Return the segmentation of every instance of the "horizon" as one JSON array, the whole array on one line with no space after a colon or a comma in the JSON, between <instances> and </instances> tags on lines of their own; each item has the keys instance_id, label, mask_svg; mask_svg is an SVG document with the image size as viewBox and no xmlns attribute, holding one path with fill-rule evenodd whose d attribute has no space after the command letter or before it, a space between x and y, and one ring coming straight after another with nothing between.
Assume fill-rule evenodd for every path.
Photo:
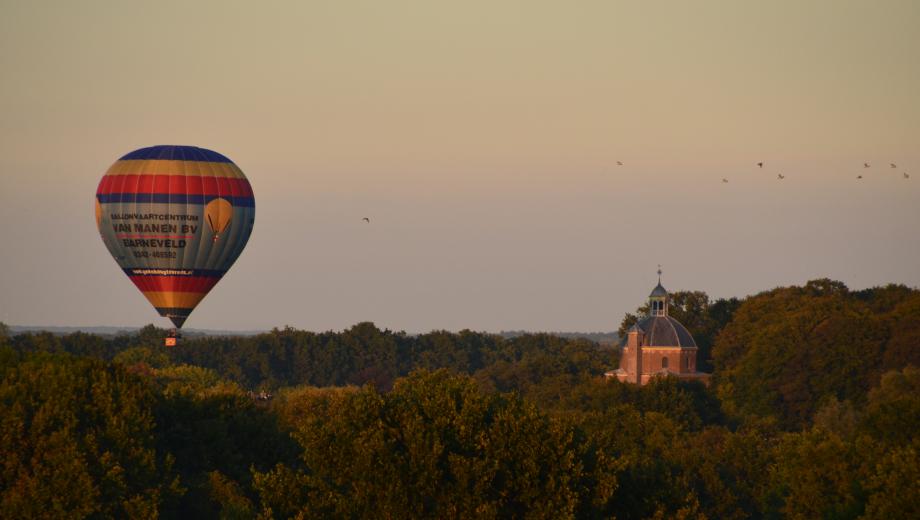
<instances>
[{"instance_id":1,"label":"horizon","mask_svg":"<svg viewBox=\"0 0 920 520\"><path fill-rule=\"evenodd\" d=\"M450 333L458 333L464 330L497 335L521 333L526 334L551 334L618 335L619 322L614 328L603 330L557 330L535 329L504 329L496 330L474 329L431 329L426 331L399 329L383 326L372 321L359 321L345 327L334 329L303 329L286 324L257 329L212 328L182 327L182 332L204 335L226 333L233 335L251 335L260 334L290 327L294 329L313 333L342 332L362 323L370 323L381 330L412 335L419 335L442 331ZM56 332L51 329L67 329L93 333L90 329L114 329L118 331L135 331L151 325L163 329L173 328L166 324L157 325L153 322L136 325L106 325L102 324L90 325L62 325L16 324L1 322L12 329ZM737 298L742 301L760 294L787 287L803 287L807 281L800 284L795 284L770 288L742 296L728 296L723 299ZM896 285L900 285L913 290L920 290L920 287L891 282L884 284L861 288L846 287L851 293ZM700 289L681 289L678 291L695 291ZM719 300L710 296L712 303ZM669 293L677 292L668 290ZM632 311L638 309L642 304Z\"/></svg>"}]
</instances>

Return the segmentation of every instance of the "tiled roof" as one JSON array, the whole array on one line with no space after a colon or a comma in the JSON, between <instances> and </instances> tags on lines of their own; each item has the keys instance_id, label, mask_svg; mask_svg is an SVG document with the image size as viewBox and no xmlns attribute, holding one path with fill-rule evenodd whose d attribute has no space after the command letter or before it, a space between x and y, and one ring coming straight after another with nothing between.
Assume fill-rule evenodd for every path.
<instances>
[{"instance_id":1,"label":"tiled roof","mask_svg":"<svg viewBox=\"0 0 920 520\"><path fill-rule=\"evenodd\" d=\"M637 326L642 329L645 333L642 344L643 346L662 347L683 347L685 348L696 347L696 344L692 336L680 322L672 317L668 316L650 316L638 321Z\"/></svg>"}]
</instances>

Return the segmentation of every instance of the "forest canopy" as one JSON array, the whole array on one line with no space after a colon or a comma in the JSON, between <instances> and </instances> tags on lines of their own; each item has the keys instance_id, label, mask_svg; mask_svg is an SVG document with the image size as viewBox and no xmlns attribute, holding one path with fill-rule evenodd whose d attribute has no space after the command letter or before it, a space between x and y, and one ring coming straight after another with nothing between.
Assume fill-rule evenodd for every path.
<instances>
[{"instance_id":1,"label":"forest canopy","mask_svg":"<svg viewBox=\"0 0 920 520\"><path fill-rule=\"evenodd\" d=\"M389 517L422 518L658 518L669 517L722 518L785 517L883 518L920 517L920 292L897 284L853 292L840 282L824 279L741 298L712 300L702 291L672 292L671 312L694 336L700 348L700 367L712 367L712 386L660 377L642 388L602 377L618 365L618 351L586 339L540 334L505 336L465 330L411 335L361 323L343 331L314 333L288 327L253 336L187 338L174 348L163 348L164 330L149 326L132 335L104 336L89 334L14 333L0 323L0 508L6 516L270 518ZM623 331L648 309L641 308L623 317Z\"/></svg>"}]
</instances>

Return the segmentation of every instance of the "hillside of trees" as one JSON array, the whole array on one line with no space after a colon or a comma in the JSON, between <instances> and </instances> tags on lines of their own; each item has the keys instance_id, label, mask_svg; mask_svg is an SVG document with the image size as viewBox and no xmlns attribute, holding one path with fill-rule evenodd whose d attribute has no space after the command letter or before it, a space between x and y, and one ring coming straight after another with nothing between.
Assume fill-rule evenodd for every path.
<instances>
[{"instance_id":1,"label":"hillside of trees","mask_svg":"<svg viewBox=\"0 0 920 520\"><path fill-rule=\"evenodd\" d=\"M673 292L671 314L687 326L700 347L699 366L713 373L712 386L660 377L644 388L603 379L603 373L618 366L618 351L586 339L540 334L506 336L468 331L408 335L361 322L344 331L317 333L286 328L252 336L187 338L171 350L161 346L165 331L149 325L137 333L108 336L88 334L14 333L0 325L0 517L208 518L919 518L920 508L920 291L895 284L853 292L840 282L824 279L738 299L712 300L702 291ZM623 318L620 335L646 310L641 308Z\"/></svg>"}]
</instances>

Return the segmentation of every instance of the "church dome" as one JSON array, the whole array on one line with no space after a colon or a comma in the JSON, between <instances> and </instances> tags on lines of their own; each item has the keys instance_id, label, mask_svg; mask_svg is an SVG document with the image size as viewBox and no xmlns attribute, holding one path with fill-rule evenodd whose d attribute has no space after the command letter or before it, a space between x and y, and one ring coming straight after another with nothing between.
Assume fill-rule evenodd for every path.
<instances>
[{"instance_id":1,"label":"church dome","mask_svg":"<svg viewBox=\"0 0 920 520\"><path fill-rule=\"evenodd\" d=\"M668 296L668 293L665 288L661 285L660 280L658 284L649 295L651 297L657 297Z\"/></svg>"},{"instance_id":2,"label":"church dome","mask_svg":"<svg viewBox=\"0 0 920 520\"><path fill-rule=\"evenodd\" d=\"M697 346L692 336L686 328L677 320L670 316L648 316L639 321L636 325L644 332L642 346L657 347L670 347L693 348Z\"/></svg>"},{"instance_id":3,"label":"church dome","mask_svg":"<svg viewBox=\"0 0 920 520\"><path fill-rule=\"evenodd\" d=\"M659 265L657 286L651 292L648 302L648 315L640 318L627 332L621 340L620 367L616 370L605 373L605 377L615 378L622 382L644 385L661 376L669 377L673 376L683 380L698 380L708 385L710 375L697 371L696 362L698 347L690 332L676 319L669 315L670 296L661 284L661 270Z\"/></svg>"}]
</instances>

